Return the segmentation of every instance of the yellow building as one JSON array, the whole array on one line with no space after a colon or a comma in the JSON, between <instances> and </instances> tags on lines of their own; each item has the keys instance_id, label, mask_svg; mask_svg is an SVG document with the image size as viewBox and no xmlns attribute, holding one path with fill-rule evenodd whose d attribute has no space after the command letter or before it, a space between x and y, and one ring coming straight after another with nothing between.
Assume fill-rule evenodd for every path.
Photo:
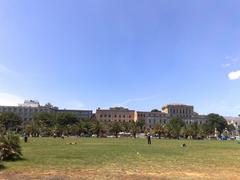
<instances>
[{"instance_id":1,"label":"yellow building","mask_svg":"<svg viewBox=\"0 0 240 180\"><path fill-rule=\"evenodd\" d=\"M194 107L190 105L178 104L168 104L164 106L163 105L162 110L163 112L169 114L171 118L172 117L186 118L190 118L194 115L195 115L194 111Z\"/></svg>"},{"instance_id":2,"label":"yellow building","mask_svg":"<svg viewBox=\"0 0 240 180\"><path fill-rule=\"evenodd\" d=\"M120 107L113 107L115 108L106 109L102 109L98 108L96 111L96 120L106 122L124 122L137 121L137 112L134 110L130 110L126 108Z\"/></svg>"}]
</instances>

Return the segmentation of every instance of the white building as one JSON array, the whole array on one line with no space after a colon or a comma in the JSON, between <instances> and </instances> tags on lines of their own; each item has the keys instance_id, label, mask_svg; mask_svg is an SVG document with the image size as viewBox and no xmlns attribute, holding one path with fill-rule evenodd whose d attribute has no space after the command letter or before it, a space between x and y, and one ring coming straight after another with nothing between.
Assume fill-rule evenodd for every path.
<instances>
[{"instance_id":1,"label":"white building","mask_svg":"<svg viewBox=\"0 0 240 180\"><path fill-rule=\"evenodd\" d=\"M236 129L240 129L240 117L224 117L226 120L228 124L233 124Z\"/></svg>"}]
</instances>

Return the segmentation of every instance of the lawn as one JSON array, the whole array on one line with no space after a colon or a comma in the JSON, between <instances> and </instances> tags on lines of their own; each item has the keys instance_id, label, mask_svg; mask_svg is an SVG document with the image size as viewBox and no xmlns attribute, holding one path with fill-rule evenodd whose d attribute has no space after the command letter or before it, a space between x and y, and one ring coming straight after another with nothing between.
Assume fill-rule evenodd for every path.
<instances>
[{"instance_id":1,"label":"lawn","mask_svg":"<svg viewBox=\"0 0 240 180\"><path fill-rule=\"evenodd\" d=\"M0 178L11 179L84 179L159 179L163 178L172 179L236 179L240 178L240 145L233 141L212 141L204 140L200 141L188 140L163 140L153 139L152 145L148 145L146 139L116 138L106 138L102 139L94 138L67 138L63 139L57 138L30 138L28 143L22 143L23 160L11 162L4 162L5 168L0 171ZM188 146L184 148L181 146L184 142Z\"/></svg>"}]
</instances>

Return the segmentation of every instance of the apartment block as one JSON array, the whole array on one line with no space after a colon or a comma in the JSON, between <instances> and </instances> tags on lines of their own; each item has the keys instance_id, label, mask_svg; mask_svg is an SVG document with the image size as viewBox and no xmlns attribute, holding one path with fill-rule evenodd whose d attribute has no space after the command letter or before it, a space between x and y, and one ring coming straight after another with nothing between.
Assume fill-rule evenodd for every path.
<instances>
[{"instance_id":1,"label":"apartment block","mask_svg":"<svg viewBox=\"0 0 240 180\"><path fill-rule=\"evenodd\" d=\"M98 121L109 122L124 122L137 121L137 112L134 110L130 110L126 108L120 107L113 107L115 108L106 109L102 109L98 108L96 111L96 118Z\"/></svg>"}]
</instances>

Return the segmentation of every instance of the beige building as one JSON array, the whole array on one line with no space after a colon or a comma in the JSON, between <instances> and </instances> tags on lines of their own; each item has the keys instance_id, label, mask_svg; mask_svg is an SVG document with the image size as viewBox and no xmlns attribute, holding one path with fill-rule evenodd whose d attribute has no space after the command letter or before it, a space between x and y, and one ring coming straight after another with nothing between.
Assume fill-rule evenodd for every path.
<instances>
[{"instance_id":1,"label":"beige building","mask_svg":"<svg viewBox=\"0 0 240 180\"><path fill-rule=\"evenodd\" d=\"M162 107L163 112L168 113L171 118L176 117L178 117L182 119L186 124L192 124L197 123L199 125L207 123L207 117L204 115L199 115L198 113L194 112L194 107L192 105L178 104L168 104Z\"/></svg>"},{"instance_id":2,"label":"beige building","mask_svg":"<svg viewBox=\"0 0 240 180\"><path fill-rule=\"evenodd\" d=\"M169 114L159 111L144 112L140 111L138 113L137 111L138 119L139 120L144 120L145 124L145 129L150 129L155 128L153 127L157 124L163 124L163 125L168 123L170 119L170 118Z\"/></svg>"},{"instance_id":3,"label":"beige building","mask_svg":"<svg viewBox=\"0 0 240 180\"><path fill-rule=\"evenodd\" d=\"M123 122L138 121L143 120L145 123L145 129L153 129L156 124L160 124L164 125L168 123L172 118L176 117L180 118L187 124L192 124L196 123L200 125L204 124L208 121L207 120L206 116L202 115L197 114L199 113L194 112L194 107L189 105L179 104L169 104L162 107L162 111L140 111L136 112L135 110L130 110L126 108L121 107L117 107L108 109L102 109L98 108L96 111L96 115L95 116L97 120L105 122Z\"/></svg>"},{"instance_id":4,"label":"beige building","mask_svg":"<svg viewBox=\"0 0 240 180\"><path fill-rule=\"evenodd\" d=\"M96 111L96 118L98 121L109 122L124 122L137 121L137 112L134 110L130 110L126 108L120 107L113 107L115 108L106 109L102 109L98 108Z\"/></svg>"},{"instance_id":5,"label":"beige building","mask_svg":"<svg viewBox=\"0 0 240 180\"><path fill-rule=\"evenodd\" d=\"M194 115L195 115L194 111L194 107L189 105L179 104L168 104L162 107L162 111L170 115L170 117L189 118L190 118Z\"/></svg>"},{"instance_id":6,"label":"beige building","mask_svg":"<svg viewBox=\"0 0 240 180\"><path fill-rule=\"evenodd\" d=\"M180 118L187 124L192 124L197 123L198 125L205 124L207 121L207 117L204 115L199 115L198 113L194 112L194 107L190 105L178 104L169 104L162 107L162 113L161 111L147 112L138 112L138 120L142 120L141 119L145 121L145 129L153 129L156 124L160 124L164 125L168 123L172 118L176 117Z\"/></svg>"}]
</instances>

